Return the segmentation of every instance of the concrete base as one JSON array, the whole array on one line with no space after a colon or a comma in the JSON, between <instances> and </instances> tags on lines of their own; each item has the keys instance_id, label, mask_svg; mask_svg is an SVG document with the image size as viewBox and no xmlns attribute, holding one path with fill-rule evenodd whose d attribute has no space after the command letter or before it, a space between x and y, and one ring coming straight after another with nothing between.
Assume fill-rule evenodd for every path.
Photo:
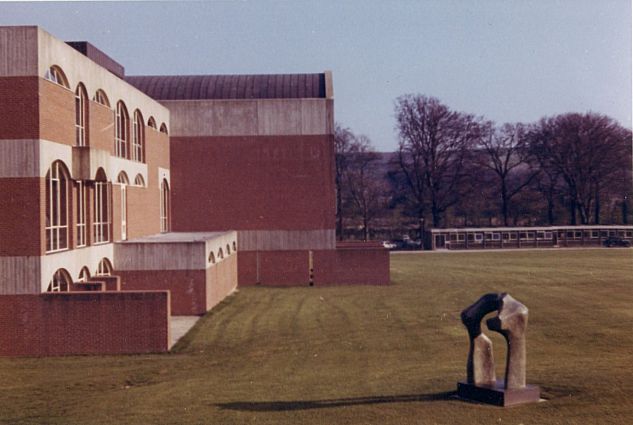
<instances>
[{"instance_id":1,"label":"concrete base","mask_svg":"<svg viewBox=\"0 0 633 425\"><path fill-rule=\"evenodd\" d=\"M183 337L196 323L200 318L200 316L172 316L170 320L170 339L169 350L175 345L177 341Z\"/></svg>"},{"instance_id":2,"label":"concrete base","mask_svg":"<svg viewBox=\"0 0 633 425\"><path fill-rule=\"evenodd\" d=\"M504 380L497 380L496 385L484 386L478 386L464 382L458 382L457 393L460 398L506 407L529 403L538 402L540 399L540 387L528 384L525 388L519 389L504 389Z\"/></svg>"}]
</instances>

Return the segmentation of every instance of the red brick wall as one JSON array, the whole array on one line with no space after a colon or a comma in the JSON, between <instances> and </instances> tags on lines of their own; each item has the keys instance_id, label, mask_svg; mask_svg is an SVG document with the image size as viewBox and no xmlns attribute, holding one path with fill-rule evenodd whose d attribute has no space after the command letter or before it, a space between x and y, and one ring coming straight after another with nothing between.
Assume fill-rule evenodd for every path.
<instances>
[{"instance_id":1,"label":"red brick wall","mask_svg":"<svg viewBox=\"0 0 633 425\"><path fill-rule=\"evenodd\" d=\"M250 286L258 284L257 275L257 257L258 253L254 251L238 251L237 255L238 259L238 286Z\"/></svg>"},{"instance_id":2,"label":"red brick wall","mask_svg":"<svg viewBox=\"0 0 633 425\"><path fill-rule=\"evenodd\" d=\"M333 162L333 142L331 136L261 136L257 137L199 137L171 139L172 223L174 231L257 230L297 230L330 229L335 227L335 196Z\"/></svg>"},{"instance_id":3,"label":"red brick wall","mask_svg":"<svg viewBox=\"0 0 633 425\"><path fill-rule=\"evenodd\" d=\"M384 285L389 284L390 280L389 261L389 251L382 248L347 248L349 249L321 250L313 251L314 285L343 284L361 284Z\"/></svg>"},{"instance_id":4,"label":"red brick wall","mask_svg":"<svg viewBox=\"0 0 633 425\"><path fill-rule=\"evenodd\" d=\"M214 307L236 288L237 284L237 255L231 255L227 258L206 270L207 281L206 292L207 305L206 306L207 310Z\"/></svg>"},{"instance_id":5,"label":"red brick wall","mask_svg":"<svg viewBox=\"0 0 633 425\"><path fill-rule=\"evenodd\" d=\"M0 139L35 139L39 138L39 103L38 99L39 85L39 81L38 77L2 77L0 80L0 118Z\"/></svg>"},{"instance_id":6,"label":"red brick wall","mask_svg":"<svg viewBox=\"0 0 633 425\"><path fill-rule=\"evenodd\" d=\"M163 352L168 351L169 339L169 294L163 290L155 292L104 292L41 294L33 295L0 295L0 356L49 356L79 354L109 354Z\"/></svg>"},{"instance_id":7,"label":"red brick wall","mask_svg":"<svg viewBox=\"0 0 633 425\"><path fill-rule=\"evenodd\" d=\"M0 178L1 205L0 210L0 256L38 256L43 253L45 242L42 238L44 234L44 226L40 215L45 213L40 201L40 189L44 179L36 178ZM46 195L42 195L41 199L43 202Z\"/></svg>"},{"instance_id":8,"label":"red brick wall","mask_svg":"<svg viewBox=\"0 0 633 425\"><path fill-rule=\"evenodd\" d=\"M40 104L40 138L68 145L75 145L75 93L59 85L44 79L40 79L39 84L40 96L39 100Z\"/></svg>"},{"instance_id":9,"label":"red brick wall","mask_svg":"<svg viewBox=\"0 0 633 425\"><path fill-rule=\"evenodd\" d=\"M291 251L242 251L238 252L238 282L240 286L249 286L257 284L275 286L300 286L309 284L309 251L305 250L296 250ZM257 263L259 260L259 268Z\"/></svg>"},{"instance_id":10,"label":"red brick wall","mask_svg":"<svg viewBox=\"0 0 633 425\"><path fill-rule=\"evenodd\" d=\"M116 271L116 274L120 276L122 281L121 286L123 290L169 290L171 294L171 313L174 315L201 315L207 312L206 301L206 270L142 270L140 271Z\"/></svg>"},{"instance_id":11,"label":"red brick wall","mask_svg":"<svg viewBox=\"0 0 633 425\"><path fill-rule=\"evenodd\" d=\"M114 155L114 112L109 108L92 101L90 100L88 116L89 138L88 142L91 147L107 151Z\"/></svg>"},{"instance_id":12,"label":"red brick wall","mask_svg":"<svg viewBox=\"0 0 633 425\"><path fill-rule=\"evenodd\" d=\"M313 250L314 285L341 284L365 284L378 285L389 284L390 280L389 261L389 252L382 248L355 247L332 250ZM239 286L249 286L258 284L276 286L300 286L309 284L309 251L238 251L238 280ZM257 262L259 257L259 279Z\"/></svg>"}]
</instances>

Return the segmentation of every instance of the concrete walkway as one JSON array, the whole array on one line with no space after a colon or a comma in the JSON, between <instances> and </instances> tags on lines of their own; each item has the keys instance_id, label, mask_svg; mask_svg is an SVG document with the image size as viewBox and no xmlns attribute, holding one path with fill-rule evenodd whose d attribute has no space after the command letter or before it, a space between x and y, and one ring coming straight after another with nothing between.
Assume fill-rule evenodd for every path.
<instances>
[{"instance_id":1,"label":"concrete walkway","mask_svg":"<svg viewBox=\"0 0 633 425\"><path fill-rule=\"evenodd\" d=\"M179 339L183 337L195 324L200 318L200 316L172 316L170 322L170 343L169 348L171 349Z\"/></svg>"}]
</instances>

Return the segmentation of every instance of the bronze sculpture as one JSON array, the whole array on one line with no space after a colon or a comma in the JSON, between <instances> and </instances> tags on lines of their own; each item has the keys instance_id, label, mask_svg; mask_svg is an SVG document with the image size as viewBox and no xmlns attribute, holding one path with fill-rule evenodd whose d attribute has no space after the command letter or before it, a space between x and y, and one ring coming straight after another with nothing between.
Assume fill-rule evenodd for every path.
<instances>
[{"instance_id":1,"label":"bronze sculpture","mask_svg":"<svg viewBox=\"0 0 633 425\"><path fill-rule=\"evenodd\" d=\"M470 344L467 366L467 381L458 383L458 395L463 398L504 406L510 406L538 401L540 397L540 391L538 387L531 385L526 385L526 347L525 334L527 326L528 314L527 307L506 293L499 294L490 293L483 296L461 313L461 319L469 334ZM495 379L495 366L491 340L481 330L481 320L488 314L496 310L498 315L486 321L489 329L503 335L507 343L507 353L505 377L502 382Z\"/></svg>"}]
</instances>

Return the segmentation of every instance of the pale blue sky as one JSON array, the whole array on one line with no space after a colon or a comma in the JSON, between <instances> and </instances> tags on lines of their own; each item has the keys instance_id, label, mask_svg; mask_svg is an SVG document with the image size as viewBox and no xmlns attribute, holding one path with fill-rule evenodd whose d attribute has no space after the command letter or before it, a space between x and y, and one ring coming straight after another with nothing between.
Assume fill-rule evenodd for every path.
<instances>
[{"instance_id":1,"label":"pale blue sky","mask_svg":"<svg viewBox=\"0 0 633 425\"><path fill-rule=\"evenodd\" d=\"M128 74L299 73L333 70L336 120L370 137L379 150L394 150L397 144L393 108L396 97L406 93L420 93L437 97L454 109L479 115L498 122L531 122L549 114L592 111L608 114L630 129L632 111L631 0L451 1L380 1L294 1L222 2L0 3L0 25L38 24L62 40L88 40L124 65Z\"/></svg>"}]
</instances>

